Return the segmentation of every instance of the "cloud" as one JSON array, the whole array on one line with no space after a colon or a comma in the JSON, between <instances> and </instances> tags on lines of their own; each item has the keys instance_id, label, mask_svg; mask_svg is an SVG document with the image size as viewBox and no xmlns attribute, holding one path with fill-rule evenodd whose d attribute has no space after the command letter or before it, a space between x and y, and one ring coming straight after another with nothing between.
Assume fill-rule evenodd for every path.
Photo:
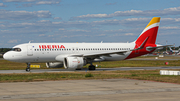
<instances>
[{"instance_id":1,"label":"cloud","mask_svg":"<svg viewBox=\"0 0 180 101\"><path fill-rule=\"evenodd\" d=\"M60 17L54 17L54 20L62 20L62 18Z\"/></svg>"},{"instance_id":2,"label":"cloud","mask_svg":"<svg viewBox=\"0 0 180 101\"><path fill-rule=\"evenodd\" d=\"M24 21L24 20L20 22L16 23L17 22L0 22L0 29L6 30L10 29L13 30L11 29L21 30L19 29L30 31L35 29L41 29L38 31L45 29L49 31L58 30L64 30L68 28L69 29L82 29L76 31L82 31L80 32L87 30L103 29L105 28L107 30L114 29L112 30L124 27L129 28L138 28L142 30L146 27L146 26L150 20L150 18L129 18L127 19L120 20L114 19L110 20L92 21L93 22L81 21L61 21L55 22L48 20L41 20L32 22ZM173 24L178 25L180 25L180 19L178 18L162 18L161 25L165 26L163 27L168 27L171 25L172 28ZM113 27L116 26L116 28ZM167 25L169 26L166 26Z\"/></svg>"},{"instance_id":3,"label":"cloud","mask_svg":"<svg viewBox=\"0 0 180 101\"><path fill-rule=\"evenodd\" d=\"M51 15L50 11L35 11L31 12L27 11L12 11L4 10L0 10L0 16L1 14L0 19L3 20L30 20L40 18L50 18L51 16Z\"/></svg>"},{"instance_id":4,"label":"cloud","mask_svg":"<svg viewBox=\"0 0 180 101\"><path fill-rule=\"evenodd\" d=\"M22 4L22 6L25 7L31 7L35 5L55 5L56 3L56 5L60 3L62 1L60 0L3 0L3 2L16 2L20 4L21 2ZM18 6L19 9L21 6Z\"/></svg>"},{"instance_id":5,"label":"cloud","mask_svg":"<svg viewBox=\"0 0 180 101\"><path fill-rule=\"evenodd\" d=\"M19 41L15 40L9 40L8 43L17 43Z\"/></svg>"},{"instance_id":6,"label":"cloud","mask_svg":"<svg viewBox=\"0 0 180 101\"><path fill-rule=\"evenodd\" d=\"M39 1L35 3L38 5L42 5L47 4L45 5L58 4L61 2L55 1Z\"/></svg>"},{"instance_id":7,"label":"cloud","mask_svg":"<svg viewBox=\"0 0 180 101\"><path fill-rule=\"evenodd\" d=\"M4 2L33 2L37 0L35 0L1 0Z\"/></svg>"},{"instance_id":8,"label":"cloud","mask_svg":"<svg viewBox=\"0 0 180 101\"><path fill-rule=\"evenodd\" d=\"M127 19L119 20L115 19L109 20L93 21L92 24L97 26L98 25L104 25L102 26L108 25L112 25L110 26L115 25L119 25L129 27L142 27L147 25L148 21L150 21L150 18L129 18Z\"/></svg>"},{"instance_id":9,"label":"cloud","mask_svg":"<svg viewBox=\"0 0 180 101\"><path fill-rule=\"evenodd\" d=\"M109 18L118 17L122 16L120 17L127 16L139 16L137 17L142 16L148 17L155 16L163 16L167 15L165 16L170 15L180 15L180 7L175 7L173 8L169 8L161 10L144 10L146 11L139 10L135 10L121 11L117 11L111 14L91 14L83 15L69 18L71 19L69 20L87 20L95 18Z\"/></svg>"},{"instance_id":10,"label":"cloud","mask_svg":"<svg viewBox=\"0 0 180 101\"><path fill-rule=\"evenodd\" d=\"M2 3L0 3L0 7L8 7Z\"/></svg>"},{"instance_id":11,"label":"cloud","mask_svg":"<svg viewBox=\"0 0 180 101\"><path fill-rule=\"evenodd\" d=\"M75 32L91 32L87 30L77 29L71 29L73 30L68 30L66 31Z\"/></svg>"},{"instance_id":12,"label":"cloud","mask_svg":"<svg viewBox=\"0 0 180 101\"><path fill-rule=\"evenodd\" d=\"M129 36L133 36L135 34L131 33L126 33L125 35Z\"/></svg>"},{"instance_id":13,"label":"cloud","mask_svg":"<svg viewBox=\"0 0 180 101\"><path fill-rule=\"evenodd\" d=\"M64 31L66 29L62 28L57 29L60 30Z\"/></svg>"},{"instance_id":14,"label":"cloud","mask_svg":"<svg viewBox=\"0 0 180 101\"><path fill-rule=\"evenodd\" d=\"M41 20L36 22L45 23L47 22L48 23L52 21L46 20Z\"/></svg>"},{"instance_id":15,"label":"cloud","mask_svg":"<svg viewBox=\"0 0 180 101\"><path fill-rule=\"evenodd\" d=\"M93 18L110 18L111 16L107 14L86 14L88 15L84 15L75 17L71 17L70 20L79 20L83 19L87 20Z\"/></svg>"},{"instance_id":16,"label":"cloud","mask_svg":"<svg viewBox=\"0 0 180 101\"><path fill-rule=\"evenodd\" d=\"M112 3L106 3L106 5L116 5L118 3L116 2Z\"/></svg>"},{"instance_id":17,"label":"cloud","mask_svg":"<svg viewBox=\"0 0 180 101\"><path fill-rule=\"evenodd\" d=\"M180 30L180 27L176 26L168 26L166 27L161 27L161 29L172 30Z\"/></svg>"},{"instance_id":18,"label":"cloud","mask_svg":"<svg viewBox=\"0 0 180 101\"><path fill-rule=\"evenodd\" d=\"M38 36L43 37L45 36L45 34L41 34Z\"/></svg>"},{"instance_id":19,"label":"cloud","mask_svg":"<svg viewBox=\"0 0 180 101\"><path fill-rule=\"evenodd\" d=\"M3 0L3 2L36 2L34 3L38 5L45 4L57 4L61 2L61 0Z\"/></svg>"}]
</instances>

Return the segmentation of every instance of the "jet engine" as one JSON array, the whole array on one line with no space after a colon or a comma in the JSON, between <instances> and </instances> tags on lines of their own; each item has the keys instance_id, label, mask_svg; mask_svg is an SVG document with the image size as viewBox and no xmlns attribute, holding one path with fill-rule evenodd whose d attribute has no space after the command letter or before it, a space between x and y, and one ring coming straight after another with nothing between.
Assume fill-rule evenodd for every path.
<instances>
[{"instance_id":1,"label":"jet engine","mask_svg":"<svg viewBox=\"0 0 180 101\"><path fill-rule=\"evenodd\" d=\"M63 67L63 63L61 62L47 62L46 65L47 68L62 68Z\"/></svg>"},{"instance_id":2,"label":"jet engine","mask_svg":"<svg viewBox=\"0 0 180 101\"><path fill-rule=\"evenodd\" d=\"M67 69L71 69L75 70L76 69L81 69L85 64L86 66L86 61L82 58L84 57L67 57L65 58L64 59L64 67Z\"/></svg>"}]
</instances>

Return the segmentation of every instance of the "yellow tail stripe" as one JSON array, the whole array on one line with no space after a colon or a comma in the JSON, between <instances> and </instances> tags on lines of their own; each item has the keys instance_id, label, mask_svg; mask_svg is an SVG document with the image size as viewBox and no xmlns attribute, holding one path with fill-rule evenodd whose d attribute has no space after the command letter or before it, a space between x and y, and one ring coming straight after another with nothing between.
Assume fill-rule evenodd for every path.
<instances>
[{"instance_id":1,"label":"yellow tail stripe","mask_svg":"<svg viewBox=\"0 0 180 101\"><path fill-rule=\"evenodd\" d=\"M160 17L153 17L152 19L146 27L146 28L151 25L155 23L159 23L160 21Z\"/></svg>"}]
</instances>

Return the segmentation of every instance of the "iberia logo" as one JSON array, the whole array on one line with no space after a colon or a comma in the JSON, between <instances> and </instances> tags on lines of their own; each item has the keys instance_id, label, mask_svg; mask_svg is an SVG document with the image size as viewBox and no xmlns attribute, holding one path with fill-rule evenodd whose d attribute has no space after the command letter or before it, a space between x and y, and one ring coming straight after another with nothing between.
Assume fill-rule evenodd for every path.
<instances>
[{"instance_id":1,"label":"iberia logo","mask_svg":"<svg viewBox=\"0 0 180 101\"><path fill-rule=\"evenodd\" d=\"M65 48L65 46L63 45L39 45L39 48L42 49L58 49Z\"/></svg>"}]
</instances>

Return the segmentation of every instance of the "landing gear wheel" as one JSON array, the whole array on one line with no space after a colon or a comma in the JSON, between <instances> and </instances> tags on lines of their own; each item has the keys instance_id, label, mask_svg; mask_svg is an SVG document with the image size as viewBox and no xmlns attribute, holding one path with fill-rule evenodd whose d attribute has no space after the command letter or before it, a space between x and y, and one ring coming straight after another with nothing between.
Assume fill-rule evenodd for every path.
<instances>
[{"instance_id":1,"label":"landing gear wheel","mask_svg":"<svg viewBox=\"0 0 180 101\"><path fill-rule=\"evenodd\" d=\"M30 68L26 68L26 71L29 72L30 70Z\"/></svg>"},{"instance_id":2,"label":"landing gear wheel","mask_svg":"<svg viewBox=\"0 0 180 101\"><path fill-rule=\"evenodd\" d=\"M91 65L87 68L90 70L96 70L96 67L93 65Z\"/></svg>"},{"instance_id":3,"label":"landing gear wheel","mask_svg":"<svg viewBox=\"0 0 180 101\"><path fill-rule=\"evenodd\" d=\"M81 70L81 68L77 68L76 70Z\"/></svg>"},{"instance_id":4,"label":"landing gear wheel","mask_svg":"<svg viewBox=\"0 0 180 101\"><path fill-rule=\"evenodd\" d=\"M29 72L30 70L30 63L27 63L27 66L26 71Z\"/></svg>"}]
</instances>

